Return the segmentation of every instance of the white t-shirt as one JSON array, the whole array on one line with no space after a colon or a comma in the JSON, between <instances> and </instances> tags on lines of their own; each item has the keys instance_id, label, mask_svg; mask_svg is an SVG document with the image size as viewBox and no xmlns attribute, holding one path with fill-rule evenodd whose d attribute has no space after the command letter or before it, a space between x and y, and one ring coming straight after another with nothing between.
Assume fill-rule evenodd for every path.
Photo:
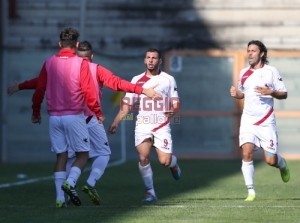
<instances>
[{"instance_id":1,"label":"white t-shirt","mask_svg":"<svg viewBox=\"0 0 300 223\"><path fill-rule=\"evenodd\" d=\"M275 124L275 116L273 108L274 104L274 100L272 96L269 95L265 96L258 96L256 92L254 91L255 87L259 86L263 87L267 86L276 91L288 92L285 86L281 76L276 68L268 65L264 65L263 67L252 71L254 72L246 78L244 74L251 68L249 67L242 69L239 76L238 87L244 94L244 106L242 118L242 122L252 124L264 125L265 124Z\"/></svg>"},{"instance_id":2,"label":"white t-shirt","mask_svg":"<svg viewBox=\"0 0 300 223\"><path fill-rule=\"evenodd\" d=\"M140 85L144 88L149 88L155 86L155 90L162 95L163 99L158 101L154 101L150 98L142 94L138 95L133 93L127 93L123 99L123 103L132 105L132 110L138 111L136 123L136 129L144 130L154 130L161 127L169 126L169 119L165 116L164 112L170 110L170 104L174 104L179 102L176 82L173 76L172 76L162 71L157 75L153 76L150 78L146 77L144 73L136 76L132 79L131 83Z\"/></svg>"}]
</instances>

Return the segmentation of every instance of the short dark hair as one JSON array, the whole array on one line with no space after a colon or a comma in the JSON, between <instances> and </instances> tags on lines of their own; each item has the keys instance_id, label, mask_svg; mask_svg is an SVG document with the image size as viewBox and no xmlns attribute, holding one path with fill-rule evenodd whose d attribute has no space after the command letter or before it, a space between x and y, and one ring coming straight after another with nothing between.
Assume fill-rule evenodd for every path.
<instances>
[{"instance_id":1,"label":"short dark hair","mask_svg":"<svg viewBox=\"0 0 300 223\"><path fill-rule=\"evenodd\" d=\"M264 64L268 64L269 63L268 59L267 52L268 51L266 47L261 41L257 40L251 40L248 44L248 48L250 45L254 45L258 46L258 47L260 51L260 52L264 52L264 54L262 58L261 59Z\"/></svg>"},{"instance_id":2,"label":"short dark hair","mask_svg":"<svg viewBox=\"0 0 300 223\"><path fill-rule=\"evenodd\" d=\"M148 48L145 53L145 57L148 51L149 52L154 52L158 53L159 59L161 58L161 52L156 48Z\"/></svg>"},{"instance_id":3,"label":"short dark hair","mask_svg":"<svg viewBox=\"0 0 300 223\"><path fill-rule=\"evenodd\" d=\"M81 41L78 46L78 50L81 51L92 51L92 46L90 42L86 41Z\"/></svg>"},{"instance_id":4,"label":"short dark hair","mask_svg":"<svg viewBox=\"0 0 300 223\"><path fill-rule=\"evenodd\" d=\"M65 47L76 48L76 45L78 41L79 36L79 32L76 29L72 28L65 28L60 34L60 42L62 47Z\"/></svg>"},{"instance_id":5,"label":"short dark hair","mask_svg":"<svg viewBox=\"0 0 300 223\"><path fill-rule=\"evenodd\" d=\"M83 41L79 43L77 49L77 55L81 57L91 57L92 53L92 46L90 42L86 41Z\"/></svg>"}]
</instances>

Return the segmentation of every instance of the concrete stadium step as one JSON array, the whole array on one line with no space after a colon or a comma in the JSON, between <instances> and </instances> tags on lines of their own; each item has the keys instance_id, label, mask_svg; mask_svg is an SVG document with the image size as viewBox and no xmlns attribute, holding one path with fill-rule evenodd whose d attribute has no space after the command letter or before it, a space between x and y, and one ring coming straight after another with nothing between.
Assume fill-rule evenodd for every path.
<instances>
[{"instance_id":1,"label":"concrete stadium step","mask_svg":"<svg viewBox=\"0 0 300 223\"><path fill-rule=\"evenodd\" d=\"M284 43L287 48L300 42L299 28L300 20L299 14L300 2L295 0L288 1L284 0L254 0L250 2L245 1L201 0L173 0L171 5L169 0L136 1L124 0L104 0L100 1L94 0L86 0L85 38L95 42L107 41L107 45L119 44L120 47L127 43L129 47L134 47L135 43L150 42L157 43L167 41L169 45L177 41L201 40L202 41L214 39L220 43L234 47L239 46L250 38L258 38L271 40L271 44L280 45ZM80 14L81 0L41 0L37 1L31 0L21 0L17 5L21 19L10 21L7 35L13 37L8 41L11 45L15 44L41 47L43 43L53 43L56 47L57 34L62 28L70 26L78 28L80 24ZM283 8L288 13L282 13ZM270 7L264 7L268 3ZM263 15L263 21L259 15ZM294 37L299 35L299 39Z\"/></svg>"}]
</instances>

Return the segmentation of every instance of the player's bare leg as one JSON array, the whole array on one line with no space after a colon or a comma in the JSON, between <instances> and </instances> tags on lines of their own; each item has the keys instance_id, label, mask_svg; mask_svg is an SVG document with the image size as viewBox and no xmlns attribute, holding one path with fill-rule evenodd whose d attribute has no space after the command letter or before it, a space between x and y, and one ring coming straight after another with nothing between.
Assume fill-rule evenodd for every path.
<instances>
[{"instance_id":1,"label":"player's bare leg","mask_svg":"<svg viewBox=\"0 0 300 223\"><path fill-rule=\"evenodd\" d=\"M277 168L279 168L281 176L283 182L288 182L290 178L290 172L288 167L287 164L286 160L278 154L274 154L267 151L264 151L264 156L266 163Z\"/></svg>"},{"instance_id":2,"label":"player's bare leg","mask_svg":"<svg viewBox=\"0 0 300 223\"><path fill-rule=\"evenodd\" d=\"M177 162L177 157L174 155L170 153L165 153L158 149L156 149L158 157L160 164L161 164L166 167L170 168L172 175L175 180L179 180L181 176L181 170Z\"/></svg>"}]
</instances>

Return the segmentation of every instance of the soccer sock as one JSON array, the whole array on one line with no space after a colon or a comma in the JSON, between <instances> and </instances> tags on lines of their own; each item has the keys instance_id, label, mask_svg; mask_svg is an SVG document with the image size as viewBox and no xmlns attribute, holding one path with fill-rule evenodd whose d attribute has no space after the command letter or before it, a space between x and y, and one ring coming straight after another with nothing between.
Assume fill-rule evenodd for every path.
<instances>
[{"instance_id":1,"label":"soccer sock","mask_svg":"<svg viewBox=\"0 0 300 223\"><path fill-rule=\"evenodd\" d=\"M140 162L139 164L139 170L141 174L143 181L147 191L148 192L155 196L155 193L153 183L153 174L152 169L150 163L149 164L145 166L141 166Z\"/></svg>"},{"instance_id":2,"label":"soccer sock","mask_svg":"<svg viewBox=\"0 0 300 223\"><path fill-rule=\"evenodd\" d=\"M87 184L93 187L95 187L97 181L100 179L104 172L106 168L109 161L110 156L108 155L102 156L100 155L93 161L92 168L91 172L88 179L87 180Z\"/></svg>"},{"instance_id":3,"label":"soccer sock","mask_svg":"<svg viewBox=\"0 0 300 223\"><path fill-rule=\"evenodd\" d=\"M79 177L81 173L81 172L80 168L79 168L75 166L73 166L70 170L69 176L68 176L67 180L69 184L73 187L75 187L76 184Z\"/></svg>"},{"instance_id":4,"label":"soccer sock","mask_svg":"<svg viewBox=\"0 0 300 223\"><path fill-rule=\"evenodd\" d=\"M169 166L169 168L170 168L174 167L177 163L177 157L173 155L172 154L171 162Z\"/></svg>"},{"instance_id":5,"label":"soccer sock","mask_svg":"<svg viewBox=\"0 0 300 223\"><path fill-rule=\"evenodd\" d=\"M242 161L242 166L241 168L243 175L246 187L247 187L249 195L250 194L255 194L254 185L254 168L253 161L248 162Z\"/></svg>"},{"instance_id":6,"label":"soccer sock","mask_svg":"<svg viewBox=\"0 0 300 223\"><path fill-rule=\"evenodd\" d=\"M66 166L66 170L67 176L69 175L71 167L72 167L72 165L74 162L76 158L77 157L71 157L73 158L68 158Z\"/></svg>"},{"instance_id":7,"label":"soccer sock","mask_svg":"<svg viewBox=\"0 0 300 223\"><path fill-rule=\"evenodd\" d=\"M250 195L255 195L255 193L254 186L252 185L248 185L246 186L247 188L249 196Z\"/></svg>"},{"instance_id":8,"label":"soccer sock","mask_svg":"<svg viewBox=\"0 0 300 223\"><path fill-rule=\"evenodd\" d=\"M286 164L283 157L281 157L278 153L277 155L277 162L276 167L280 169L284 169L286 166Z\"/></svg>"},{"instance_id":9,"label":"soccer sock","mask_svg":"<svg viewBox=\"0 0 300 223\"><path fill-rule=\"evenodd\" d=\"M54 172L54 181L56 189L56 199L63 202L65 201L64 192L61 188L62 185L66 178L66 172Z\"/></svg>"}]
</instances>

